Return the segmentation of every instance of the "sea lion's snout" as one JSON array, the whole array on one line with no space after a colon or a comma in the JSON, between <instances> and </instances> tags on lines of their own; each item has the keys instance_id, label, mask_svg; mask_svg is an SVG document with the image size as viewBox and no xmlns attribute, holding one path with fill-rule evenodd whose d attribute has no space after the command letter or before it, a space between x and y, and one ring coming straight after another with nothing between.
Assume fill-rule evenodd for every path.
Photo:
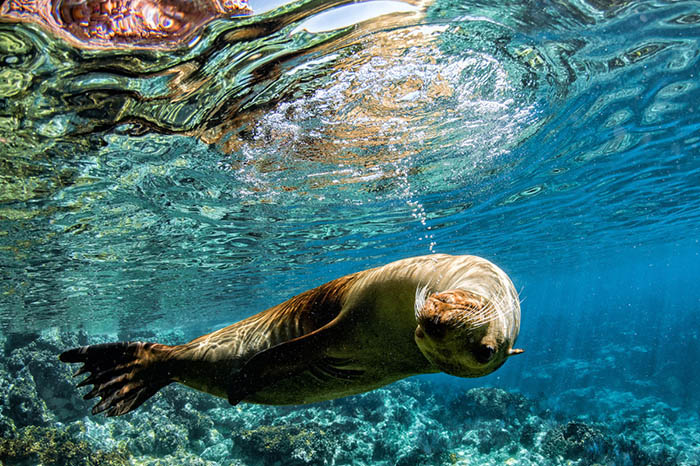
<instances>
[{"instance_id":1,"label":"sea lion's snout","mask_svg":"<svg viewBox=\"0 0 700 466\"><path fill-rule=\"evenodd\" d=\"M487 323L490 318L486 315L487 309L493 309L495 313L495 307L483 297L471 292L463 290L451 290L445 292L435 293L425 298L420 309L417 309L416 317L419 325L428 336L435 338L441 338L445 336L448 330L455 330L461 328L476 328Z\"/></svg>"},{"instance_id":2,"label":"sea lion's snout","mask_svg":"<svg viewBox=\"0 0 700 466\"><path fill-rule=\"evenodd\" d=\"M513 310L508 307L512 303L499 302L495 303L485 297L470 291L458 289L435 293L417 300L415 340L421 351L428 360L440 370L449 374L464 377L477 377L485 375L495 370L502 365L510 354L515 354L512 348L511 333L507 331Z\"/></svg>"},{"instance_id":3,"label":"sea lion's snout","mask_svg":"<svg viewBox=\"0 0 700 466\"><path fill-rule=\"evenodd\" d=\"M481 344L474 352L474 356L477 361L482 364L486 364L492 359L496 352L496 349L492 345L486 344Z\"/></svg>"}]
</instances>

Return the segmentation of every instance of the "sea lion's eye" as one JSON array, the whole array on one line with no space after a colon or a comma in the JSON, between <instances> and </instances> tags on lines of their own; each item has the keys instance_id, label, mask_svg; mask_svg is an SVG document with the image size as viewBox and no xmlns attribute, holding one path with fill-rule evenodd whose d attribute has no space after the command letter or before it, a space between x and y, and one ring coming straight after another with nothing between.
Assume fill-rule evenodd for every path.
<instances>
[{"instance_id":1,"label":"sea lion's eye","mask_svg":"<svg viewBox=\"0 0 700 466\"><path fill-rule=\"evenodd\" d=\"M495 353L495 349L489 345L480 345L474 352L475 359L481 364L485 364L490 361Z\"/></svg>"}]
</instances>

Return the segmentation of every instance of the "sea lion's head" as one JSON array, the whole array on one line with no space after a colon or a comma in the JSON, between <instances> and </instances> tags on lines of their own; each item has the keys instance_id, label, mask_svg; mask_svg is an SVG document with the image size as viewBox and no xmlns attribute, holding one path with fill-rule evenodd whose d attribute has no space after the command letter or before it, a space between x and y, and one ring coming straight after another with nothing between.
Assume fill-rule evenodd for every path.
<instances>
[{"instance_id":1,"label":"sea lion's head","mask_svg":"<svg viewBox=\"0 0 700 466\"><path fill-rule=\"evenodd\" d=\"M415 342L428 361L442 371L451 375L463 377L479 377L489 374L501 366L509 356L523 352L512 347L519 331L520 309L517 294L503 293L500 299L490 299L474 292L458 289L439 292L428 295L426 288L417 290L416 297L416 317L418 326L415 331Z\"/></svg>"}]
</instances>

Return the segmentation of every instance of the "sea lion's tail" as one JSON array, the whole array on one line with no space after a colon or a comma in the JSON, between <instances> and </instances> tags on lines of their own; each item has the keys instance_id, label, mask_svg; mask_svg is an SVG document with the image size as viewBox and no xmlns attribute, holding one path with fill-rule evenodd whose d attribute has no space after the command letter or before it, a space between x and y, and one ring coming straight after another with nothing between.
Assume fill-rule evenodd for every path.
<instances>
[{"instance_id":1,"label":"sea lion's tail","mask_svg":"<svg viewBox=\"0 0 700 466\"><path fill-rule=\"evenodd\" d=\"M79 347L63 352L58 358L65 363L84 363L74 376L90 372L89 376L77 385L79 387L92 384L94 388L84 396L85 400L100 396L102 400L92 408L93 415L105 411L107 416L116 416L125 414L135 409L162 388L172 382L169 374L168 363L171 347L159 344L139 342L118 342Z\"/></svg>"}]
</instances>

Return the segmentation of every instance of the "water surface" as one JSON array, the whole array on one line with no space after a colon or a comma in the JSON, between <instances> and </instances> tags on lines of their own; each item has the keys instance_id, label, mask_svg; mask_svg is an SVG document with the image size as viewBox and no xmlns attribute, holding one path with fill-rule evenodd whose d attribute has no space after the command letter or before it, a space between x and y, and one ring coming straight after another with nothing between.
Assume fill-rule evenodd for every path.
<instances>
[{"instance_id":1,"label":"water surface","mask_svg":"<svg viewBox=\"0 0 700 466\"><path fill-rule=\"evenodd\" d=\"M698 375L686 369L697 360L700 199L698 52L700 3L692 1L583 1L549 2L437 1L433 3L250 2L251 13L213 18L180 44L101 47L69 43L37 24L0 21L0 231L0 326L6 335L50 330L127 335L176 327L185 339L240 319L340 275L416 254L479 254L504 267L522 292L523 326L519 343L528 352L489 378L468 385L492 384L533 394L608 387L642 398L653 395L673 406L697 406Z\"/></svg>"}]
</instances>

